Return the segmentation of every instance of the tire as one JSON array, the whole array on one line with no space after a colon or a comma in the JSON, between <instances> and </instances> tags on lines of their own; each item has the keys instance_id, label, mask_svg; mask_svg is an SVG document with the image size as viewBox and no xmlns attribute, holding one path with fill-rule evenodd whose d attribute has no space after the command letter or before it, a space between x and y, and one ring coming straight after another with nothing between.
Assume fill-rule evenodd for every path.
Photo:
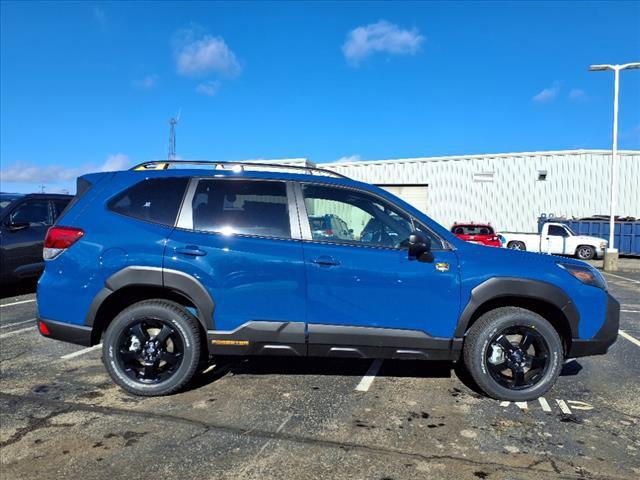
<instances>
[{"instance_id":1,"label":"tire","mask_svg":"<svg viewBox=\"0 0 640 480\"><path fill-rule=\"evenodd\" d=\"M192 378L200 363L202 347L198 321L178 304L170 301L157 299L139 302L127 308L117 315L108 327L103 338L103 361L114 382L131 394L142 396L159 396L171 394L183 388Z\"/></svg>"},{"instance_id":2,"label":"tire","mask_svg":"<svg viewBox=\"0 0 640 480\"><path fill-rule=\"evenodd\" d=\"M507 243L507 248L517 250L526 251L526 245L521 241L511 241Z\"/></svg>"},{"instance_id":3,"label":"tire","mask_svg":"<svg viewBox=\"0 0 640 480\"><path fill-rule=\"evenodd\" d=\"M466 336L463 349L464 364L475 382L490 397L501 400L516 401L533 400L543 395L553 387L560 373L563 362L563 345L558 333L543 317L531 311L517 307L503 307L485 313L474 323ZM528 342L524 345L525 333Z\"/></svg>"},{"instance_id":4,"label":"tire","mask_svg":"<svg viewBox=\"0 0 640 480\"><path fill-rule=\"evenodd\" d=\"M596 257L596 253L595 248L591 246L587 245L581 245L577 247L577 248L575 253L576 257L582 260L590 260Z\"/></svg>"}]
</instances>

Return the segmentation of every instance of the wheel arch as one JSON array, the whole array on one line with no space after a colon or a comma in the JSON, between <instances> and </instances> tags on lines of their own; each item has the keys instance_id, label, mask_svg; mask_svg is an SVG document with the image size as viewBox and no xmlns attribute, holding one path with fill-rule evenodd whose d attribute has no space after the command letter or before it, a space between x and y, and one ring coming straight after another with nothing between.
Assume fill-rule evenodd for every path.
<instances>
[{"instance_id":1,"label":"wheel arch","mask_svg":"<svg viewBox=\"0 0 640 480\"><path fill-rule=\"evenodd\" d=\"M569 351L573 338L578 338L579 312L567 294L561 288L546 282L527 279L504 277L495 277L487 280L473 289L470 299L460 317L455 334L456 337L464 337L473 324L485 313L494 309L507 306L515 306L530 310L540 315L548 321L557 331L564 343L565 351Z\"/></svg>"},{"instance_id":2,"label":"wheel arch","mask_svg":"<svg viewBox=\"0 0 640 480\"><path fill-rule=\"evenodd\" d=\"M195 315L204 333L210 329L214 329L213 313L216 305L207 291L196 278L183 272L155 267L140 267L136 266L125 268L113 274L106 280L105 285L94 298L87 314L85 324L92 328L92 344L98 343L103 332L116 315L125 308L137 302L154 298L169 300L190 309L195 309Z\"/></svg>"}]
</instances>

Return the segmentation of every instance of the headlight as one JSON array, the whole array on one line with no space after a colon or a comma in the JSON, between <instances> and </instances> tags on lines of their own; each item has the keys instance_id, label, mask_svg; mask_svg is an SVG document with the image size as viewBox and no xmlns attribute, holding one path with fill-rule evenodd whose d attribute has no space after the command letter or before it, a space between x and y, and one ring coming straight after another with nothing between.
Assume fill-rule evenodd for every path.
<instances>
[{"instance_id":1,"label":"headlight","mask_svg":"<svg viewBox=\"0 0 640 480\"><path fill-rule=\"evenodd\" d=\"M567 263L557 263L558 266L583 283L589 285L597 287L607 291L608 286L605 279L597 270L589 266L585 266Z\"/></svg>"}]
</instances>

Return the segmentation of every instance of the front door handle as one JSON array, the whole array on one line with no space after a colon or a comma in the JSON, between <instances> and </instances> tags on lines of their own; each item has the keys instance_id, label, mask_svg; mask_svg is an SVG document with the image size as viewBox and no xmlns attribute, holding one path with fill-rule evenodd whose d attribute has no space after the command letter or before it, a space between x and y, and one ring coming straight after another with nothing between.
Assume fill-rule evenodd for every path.
<instances>
[{"instance_id":1,"label":"front door handle","mask_svg":"<svg viewBox=\"0 0 640 480\"><path fill-rule=\"evenodd\" d=\"M322 266L336 266L340 265L340 262L333 257L331 256L326 255L322 255L322 256L316 258L310 261L313 263Z\"/></svg>"},{"instance_id":2,"label":"front door handle","mask_svg":"<svg viewBox=\"0 0 640 480\"><path fill-rule=\"evenodd\" d=\"M175 252L179 254L191 256L203 256L207 254L206 252L202 250L198 247L194 245L188 245L186 246L181 248L177 248L176 247Z\"/></svg>"}]
</instances>

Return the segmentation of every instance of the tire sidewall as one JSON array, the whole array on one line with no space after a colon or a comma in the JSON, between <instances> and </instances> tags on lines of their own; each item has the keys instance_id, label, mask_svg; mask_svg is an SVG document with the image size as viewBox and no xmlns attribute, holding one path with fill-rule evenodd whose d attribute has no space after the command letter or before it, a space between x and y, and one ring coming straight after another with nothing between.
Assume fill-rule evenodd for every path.
<instances>
[{"instance_id":1,"label":"tire sidewall","mask_svg":"<svg viewBox=\"0 0 640 480\"><path fill-rule=\"evenodd\" d=\"M547 392L556 381L563 364L563 348L558 334L548 322L532 312L520 311L522 312L506 314L492 320L481 335L481 340L473 345L471 354L472 374L479 385L486 393L495 398L506 399L514 401L535 399ZM512 390L502 386L491 376L486 363L486 354L490 341L501 331L512 326L525 326L533 329L540 333L547 344L549 351L550 364L546 366L546 371L543 378L535 386L522 390Z\"/></svg>"},{"instance_id":2,"label":"tire sidewall","mask_svg":"<svg viewBox=\"0 0 640 480\"><path fill-rule=\"evenodd\" d=\"M105 364L114 381L131 393L146 395L160 395L175 390L178 385L184 383L184 379L192 369L193 362L199 362L199 351L195 348L197 340L185 317L161 306L145 305L132 307L120 313L108 327L103 340L103 355ZM124 373L116 357L119 337L124 330L137 321L150 317L159 319L170 324L179 334L184 346L183 358L179 368L169 379L157 384L147 384L133 380Z\"/></svg>"}]
</instances>

